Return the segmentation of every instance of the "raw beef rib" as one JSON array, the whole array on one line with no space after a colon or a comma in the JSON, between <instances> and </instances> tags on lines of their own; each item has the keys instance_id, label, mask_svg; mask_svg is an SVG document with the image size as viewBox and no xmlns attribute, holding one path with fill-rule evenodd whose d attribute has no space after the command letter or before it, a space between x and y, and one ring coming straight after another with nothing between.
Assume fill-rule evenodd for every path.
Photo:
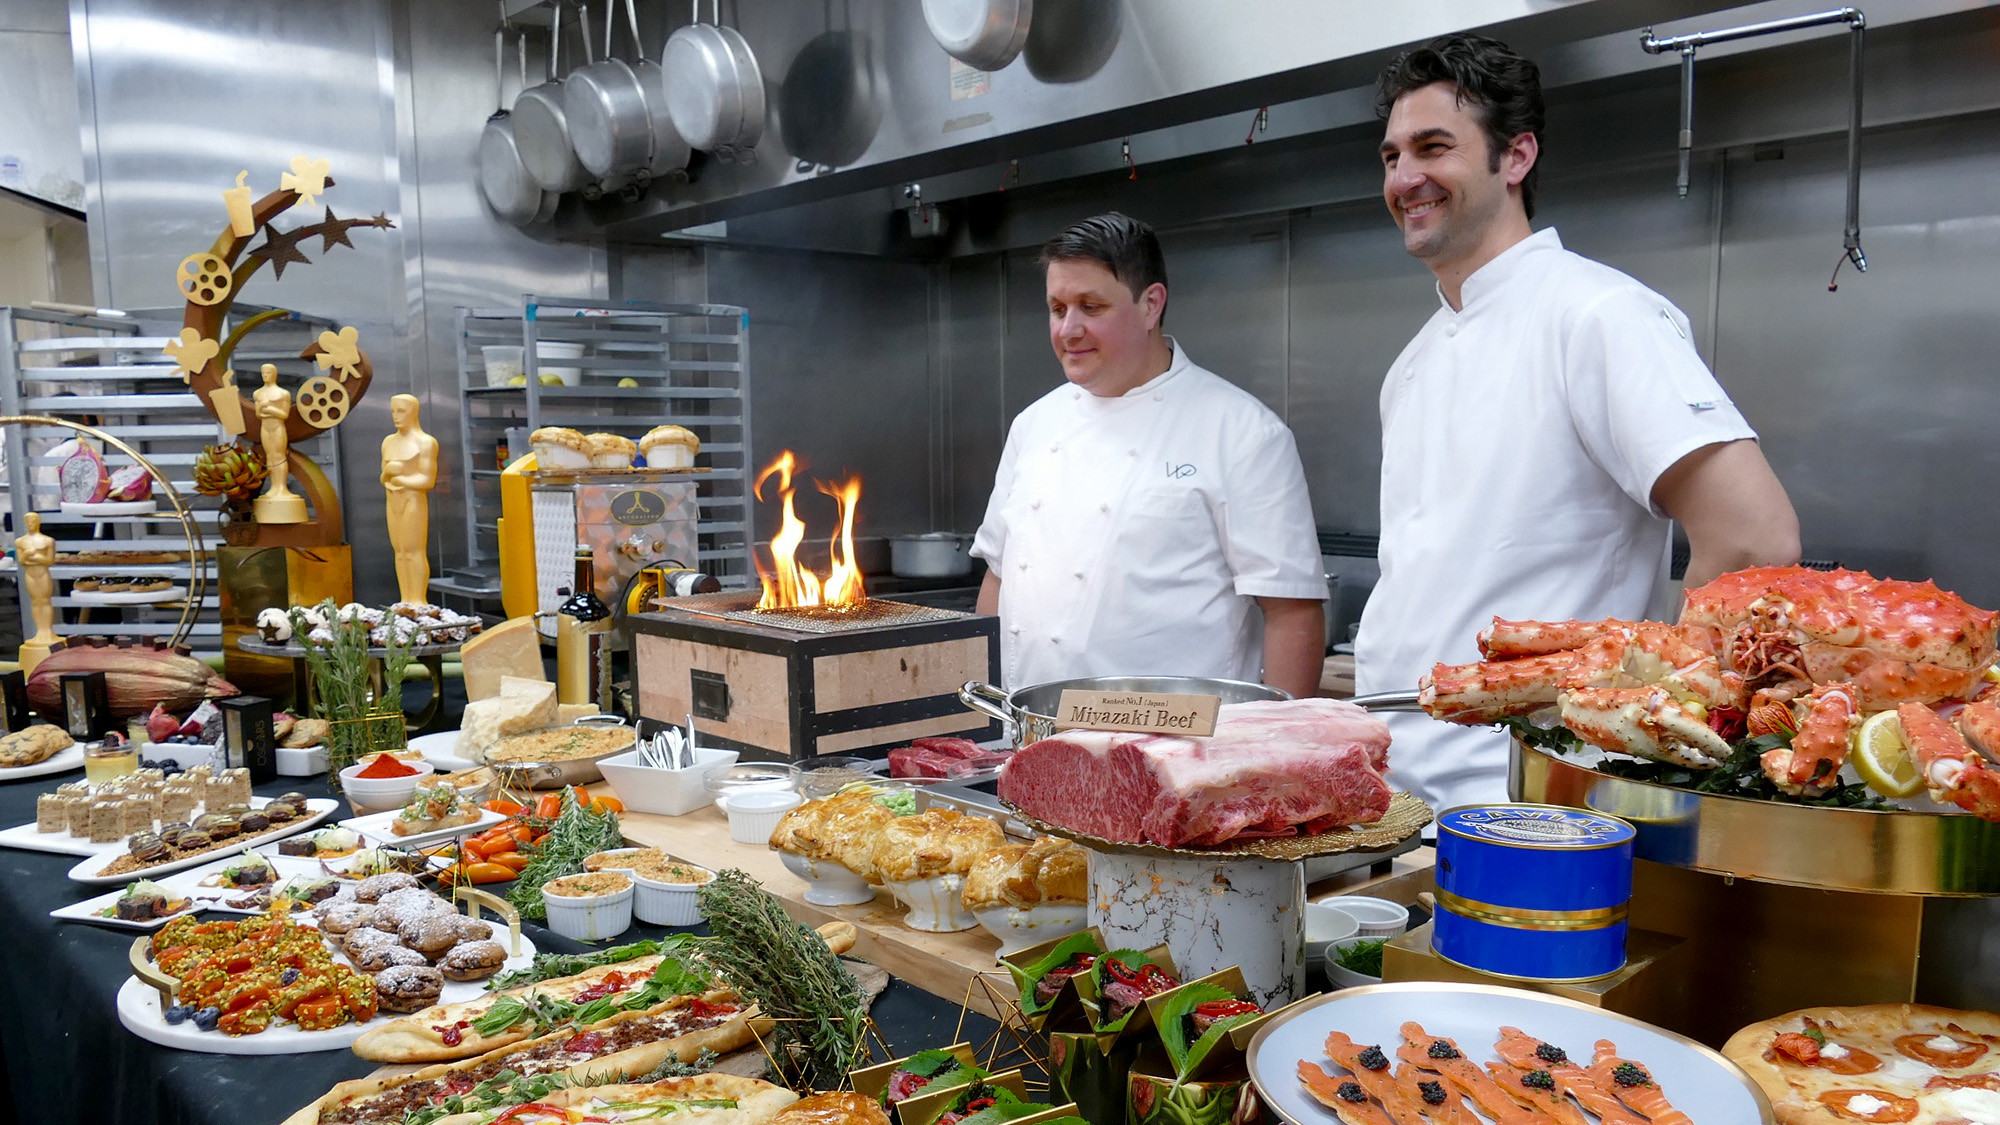
<instances>
[{"instance_id":1,"label":"raw beef rib","mask_svg":"<svg viewBox=\"0 0 2000 1125\"><path fill-rule=\"evenodd\" d=\"M999 777L998 795L1037 819L1111 841L1169 846L1209 846L1249 836L1284 836L1379 820L1392 796L1384 776L1390 734L1385 723L1344 700L1314 699L1226 704L1220 708L1214 735L1204 738L1072 730L1037 742L1017 752Z\"/></svg>"}]
</instances>

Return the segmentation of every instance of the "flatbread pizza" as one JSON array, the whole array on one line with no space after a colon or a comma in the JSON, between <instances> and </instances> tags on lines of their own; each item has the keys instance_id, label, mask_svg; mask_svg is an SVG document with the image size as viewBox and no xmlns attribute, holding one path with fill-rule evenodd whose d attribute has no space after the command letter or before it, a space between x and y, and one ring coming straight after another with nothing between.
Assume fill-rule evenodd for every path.
<instances>
[{"instance_id":1,"label":"flatbread pizza","mask_svg":"<svg viewBox=\"0 0 2000 1125\"><path fill-rule=\"evenodd\" d=\"M693 1063L704 1050L720 1055L749 1045L753 1040L751 1014L731 991L714 991L701 996L680 996L647 1010L623 1012L581 1029L567 1027L466 1060L435 1065L397 1076L375 1076L344 1082L288 1119L283 1125L401 1125L409 1111L464 1094L505 1072L524 1077L559 1074L571 1085L613 1082L648 1073L670 1058Z\"/></svg>"},{"instance_id":2,"label":"flatbread pizza","mask_svg":"<svg viewBox=\"0 0 2000 1125\"><path fill-rule=\"evenodd\" d=\"M1724 1045L1723 1053L1748 1073L1768 1095L1780 1125L1846 1125L1855 1121L1909 1125L2000 1125L2000 1015L1894 1002L1890 1004L1805 1009L1743 1028Z\"/></svg>"},{"instance_id":3,"label":"flatbread pizza","mask_svg":"<svg viewBox=\"0 0 2000 1125\"><path fill-rule=\"evenodd\" d=\"M550 979L512 989L493 992L473 1000L437 1005L366 1031L352 1044L354 1053L367 1060L388 1063L417 1063L450 1061L472 1057L525 1040L533 1034L533 1024L524 1018L499 1031L483 1033L473 1025L504 998L520 998L531 994L572 1003L623 993L643 986L665 958L655 955L595 968L570 976Z\"/></svg>"},{"instance_id":4,"label":"flatbread pizza","mask_svg":"<svg viewBox=\"0 0 2000 1125\"><path fill-rule=\"evenodd\" d=\"M490 1125L504 1114L511 1125L570 1125L578 1119L609 1123L670 1119L677 1125L764 1125L799 1097L792 1091L758 1079L712 1073L642 1084L623 1084L562 1089L524 1105L480 1110L441 1117L434 1125Z\"/></svg>"}]
</instances>

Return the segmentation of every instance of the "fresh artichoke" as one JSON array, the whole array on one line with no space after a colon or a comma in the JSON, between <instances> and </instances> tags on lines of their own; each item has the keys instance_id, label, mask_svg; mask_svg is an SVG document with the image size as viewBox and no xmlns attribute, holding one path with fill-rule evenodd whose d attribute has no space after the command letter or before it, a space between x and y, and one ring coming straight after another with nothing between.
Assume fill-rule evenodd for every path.
<instances>
[{"instance_id":1,"label":"fresh artichoke","mask_svg":"<svg viewBox=\"0 0 2000 1125\"><path fill-rule=\"evenodd\" d=\"M198 491L205 495L222 497L229 501L244 503L254 499L262 489L268 476L268 471L259 452L241 443L227 445L206 446L193 465L193 480Z\"/></svg>"}]
</instances>

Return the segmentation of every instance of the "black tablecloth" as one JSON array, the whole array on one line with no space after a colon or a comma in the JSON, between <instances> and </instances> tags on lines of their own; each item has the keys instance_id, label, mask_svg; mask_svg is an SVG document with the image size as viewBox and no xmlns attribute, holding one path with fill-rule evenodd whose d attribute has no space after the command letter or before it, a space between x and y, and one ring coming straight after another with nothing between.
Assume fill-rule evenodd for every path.
<instances>
[{"instance_id":1,"label":"black tablecloth","mask_svg":"<svg viewBox=\"0 0 2000 1125\"><path fill-rule=\"evenodd\" d=\"M364 1075L375 1067L345 1050L281 1056L228 1056L179 1051L148 1044L120 1026L113 997L129 975L127 952L136 931L51 919L48 911L103 893L107 888L78 885L65 878L78 857L0 848L0 1044L7 1097L0 1098L0 1119L43 1125L64 1122L184 1122L193 1125L263 1125L280 1121L339 1081ZM958 1005L894 981L872 1012L896 1053L948 1044L958 1018ZM0 828L33 821L35 797L80 773L0 784ZM257 790L265 796L293 789L315 796L329 795L323 778L282 778ZM540 950L577 952L587 948L530 923L523 926ZM638 925L619 940L672 933L668 928ZM995 1025L980 1019L965 1034L982 1043Z\"/></svg>"}]
</instances>

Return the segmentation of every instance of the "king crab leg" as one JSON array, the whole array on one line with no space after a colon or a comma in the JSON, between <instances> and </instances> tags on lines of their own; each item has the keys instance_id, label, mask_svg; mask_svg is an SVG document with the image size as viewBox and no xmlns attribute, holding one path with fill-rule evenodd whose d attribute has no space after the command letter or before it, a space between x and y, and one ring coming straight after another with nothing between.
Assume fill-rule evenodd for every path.
<instances>
[{"instance_id":1,"label":"king crab leg","mask_svg":"<svg viewBox=\"0 0 2000 1125\"><path fill-rule=\"evenodd\" d=\"M2000 822L2000 774L1982 751L2000 748L2000 706L1984 700L1967 704L1960 713L1956 727L1924 704L1906 703L1896 708L1904 736L1931 796L1941 802L1949 802L1990 821Z\"/></svg>"},{"instance_id":2,"label":"king crab leg","mask_svg":"<svg viewBox=\"0 0 2000 1125\"><path fill-rule=\"evenodd\" d=\"M1594 621L1510 621L1495 616L1490 625L1479 633L1477 641L1482 656L1491 661L1564 652L1579 648L1607 634L1625 632L1634 626L1634 622L1617 619Z\"/></svg>"},{"instance_id":3,"label":"king crab leg","mask_svg":"<svg viewBox=\"0 0 2000 1125\"><path fill-rule=\"evenodd\" d=\"M1860 720L1855 688L1849 683L1822 684L1795 702L1794 708L1804 710L1789 748L1779 747L1766 752L1759 760L1764 773L1781 791L1797 797L1817 797L1832 788L1847 754L1850 734Z\"/></svg>"}]
</instances>

